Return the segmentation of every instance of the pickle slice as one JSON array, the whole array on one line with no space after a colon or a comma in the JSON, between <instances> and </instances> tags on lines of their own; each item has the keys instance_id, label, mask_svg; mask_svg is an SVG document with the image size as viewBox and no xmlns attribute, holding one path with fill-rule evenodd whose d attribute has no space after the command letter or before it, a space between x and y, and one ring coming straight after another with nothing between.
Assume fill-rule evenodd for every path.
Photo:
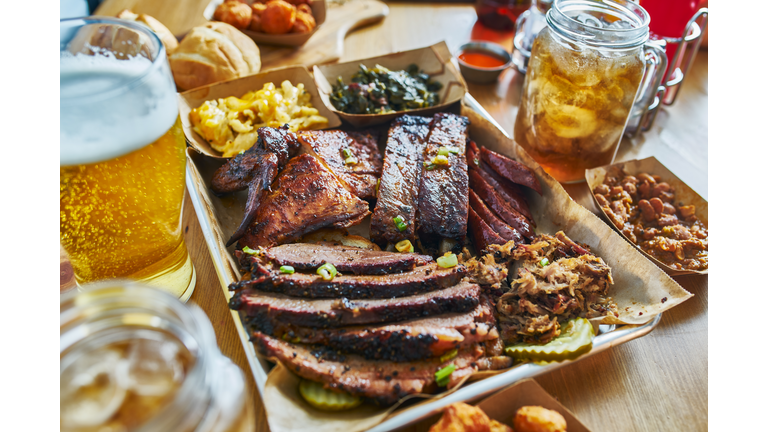
<instances>
[{"instance_id":1,"label":"pickle slice","mask_svg":"<svg viewBox=\"0 0 768 432\"><path fill-rule=\"evenodd\" d=\"M584 318L577 318L567 322L563 327L560 335L545 345L521 344L505 347L505 353L509 356L521 360L530 360L536 362L545 362L571 360L591 350L592 346L592 340L594 336L594 330L590 322Z\"/></svg>"},{"instance_id":2,"label":"pickle slice","mask_svg":"<svg viewBox=\"0 0 768 432\"><path fill-rule=\"evenodd\" d=\"M302 379L299 386L300 393L307 402L314 407L321 410L332 411L338 411L351 409L357 407L362 403L362 399L351 395L347 393L339 393L325 389L321 383L308 380Z\"/></svg>"}]
</instances>

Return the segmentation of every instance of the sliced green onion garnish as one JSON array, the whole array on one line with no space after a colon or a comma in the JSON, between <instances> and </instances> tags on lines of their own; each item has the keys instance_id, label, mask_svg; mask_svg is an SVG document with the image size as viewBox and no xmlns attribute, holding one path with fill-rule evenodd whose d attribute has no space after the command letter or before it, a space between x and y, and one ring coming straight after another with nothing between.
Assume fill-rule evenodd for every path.
<instances>
[{"instance_id":1,"label":"sliced green onion garnish","mask_svg":"<svg viewBox=\"0 0 768 432\"><path fill-rule=\"evenodd\" d=\"M293 274L295 271L294 267L285 265L280 267L280 272L282 273L289 274Z\"/></svg>"},{"instance_id":2,"label":"sliced green onion garnish","mask_svg":"<svg viewBox=\"0 0 768 432\"><path fill-rule=\"evenodd\" d=\"M414 248L410 240L404 240L399 242L395 245L395 249L399 251L400 252L410 252L410 253L414 252Z\"/></svg>"},{"instance_id":3,"label":"sliced green onion garnish","mask_svg":"<svg viewBox=\"0 0 768 432\"><path fill-rule=\"evenodd\" d=\"M424 165L425 169L429 171L432 170L434 170L437 166L433 164L425 162Z\"/></svg>"},{"instance_id":4,"label":"sliced green onion garnish","mask_svg":"<svg viewBox=\"0 0 768 432\"><path fill-rule=\"evenodd\" d=\"M376 180L378 181L377 182L375 188L375 196L378 197L379 190L380 184L381 179L380 178Z\"/></svg>"},{"instance_id":5,"label":"sliced green onion garnish","mask_svg":"<svg viewBox=\"0 0 768 432\"><path fill-rule=\"evenodd\" d=\"M350 156L345 159L344 162L345 165L356 164L358 163L358 161L354 156Z\"/></svg>"},{"instance_id":6,"label":"sliced green onion garnish","mask_svg":"<svg viewBox=\"0 0 768 432\"><path fill-rule=\"evenodd\" d=\"M537 264L541 267L543 267L549 264L549 262L548 258L544 258Z\"/></svg>"},{"instance_id":7,"label":"sliced green onion garnish","mask_svg":"<svg viewBox=\"0 0 768 432\"><path fill-rule=\"evenodd\" d=\"M450 377L452 373L456 370L456 365L452 364L441 369L435 373L435 377L438 385L442 387L447 385Z\"/></svg>"},{"instance_id":8,"label":"sliced green onion garnish","mask_svg":"<svg viewBox=\"0 0 768 432\"><path fill-rule=\"evenodd\" d=\"M317 274L319 274L324 280L328 281L333 280L338 273L335 267L331 263L327 263L320 266L317 270Z\"/></svg>"},{"instance_id":9,"label":"sliced green onion garnish","mask_svg":"<svg viewBox=\"0 0 768 432\"><path fill-rule=\"evenodd\" d=\"M458 355L458 349L456 348L442 355L440 358L441 363L444 362L448 361L454 358Z\"/></svg>"},{"instance_id":10,"label":"sliced green onion garnish","mask_svg":"<svg viewBox=\"0 0 768 432\"><path fill-rule=\"evenodd\" d=\"M454 267L458 265L458 259L456 255L450 252L442 256L437 258L437 263L440 267L445 268L449 268Z\"/></svg>"},{"instance_id":11,"label":"sliced green onion garnish","mask_svg":"<svg viewBox=\"0 0 768 432\"><path fill-rule=\"evenodd\" d=\"M449 146L441 146L438 151L438 155L448 156L450 154L459 154L461 150L457 147Z\"/></svg>"},{"instance_id":12,"label":"sliced green onion garnish","mask_svg":"<svg viewBox=\"0 0 768 432\"><path fill-rule=\"evenodd\" d=\"M353 156L351 151L350 150L345 148L345 149L342 150L342 154L345 159Z\"/></svg>"},{"instance_id":13,"label":"sliced green onion garnish","mask_svg":"<svg viewBox=\"0 0 768 432\"><path fill-rule=\"evenodd\" d=\"M397 223L396 226L400 232L407 230L407 224L405 223Z\"/></svg>"},{"instance_id":14,"label":"sliced green onion garnish","mask_svg":"<svg viewBox=\"0 0 768 432\"><path fill-rule=\"evenodd\" d=\"M433 164L438 165L449 165L450 163L449 158L448 160L447 156L441 155L437 155L432 161Z\"/></svg>"},{"instance_id":15,"label":"sliced green onion garnish","mask_svg":"<svg viewBox=\"0 0 768 432\"><path fill-rule=\"evenodd\" d=\"M476 166L480 166L480 162L478 158L476 158L475 157L474 162Z\"/></svg>"},{"instance_id":16,"label":"sliced green onion garnish","mask_svg":"<svg viewBox=\"0 0 768 432\"><path fill-rule=\"evenodd\" d=\"M243 252L248 254L251 255L259 255L259 251L257 250L251 249L250 247L246 246L242 249Z\"/></svg>"}]
</instances>

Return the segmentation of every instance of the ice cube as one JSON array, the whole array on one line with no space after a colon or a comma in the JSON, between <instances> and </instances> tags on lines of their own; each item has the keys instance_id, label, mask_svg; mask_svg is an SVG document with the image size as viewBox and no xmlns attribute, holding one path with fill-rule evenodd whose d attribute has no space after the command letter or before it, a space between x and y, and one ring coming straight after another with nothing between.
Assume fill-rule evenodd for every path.
<instances>
[{"instance_id":1,"label":"ice cube","mask_svg":"<svg viewBox=\"0 0 768 432\"><path fill-rule=\"evenodd\" d=\"M603 28L604 26L601 20L592 15L584 13L581 13L574 18L581 23L586 25L591 26L598 28Z\"/></svg>"},{"instance_id":2,"label":"ice cube","mask_svg":"<svg viewBox=\"0 0 768 432\"><path fill-rule=\"evenodd\" d=\"M110 349L104 349L85 354L63 371L60 377L60 415L62 430L77 429L101 425L106 422L118 411L126 397L126 390L118 381L116 374L116 367L120 361L121 353Z\"/></svg>"},{"instance_id":3,"label":"ice cube","mask_svg":"<svg viewBox=\"0 0 768 432\"><path fill-rule=\"evenodd\" d=\"M121 361L118 370L118 377L123 385L140 395L149 396L164 396L177 388L184 377L184 365L180 356L180 346L176 341L147 339L139 339L132 342L127 359Z\"/></svg>"}]
</instances>

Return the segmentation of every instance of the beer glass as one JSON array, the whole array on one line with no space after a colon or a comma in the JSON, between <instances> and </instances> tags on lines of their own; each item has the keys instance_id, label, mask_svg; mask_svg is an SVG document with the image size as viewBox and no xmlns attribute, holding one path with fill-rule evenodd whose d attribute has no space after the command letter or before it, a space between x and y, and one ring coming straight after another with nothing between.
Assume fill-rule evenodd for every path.
<instances>
[{"instance_id":1,"label":"beer glass","mask_svg":"<svg viewBox=\"0 0 768 432\"><path fill-rule=\"evenodd\" d=\"M191 294L196 282L195 271L182 236L181 212L185 189L185 141L179 119L175 87L163 45L154 33L139 24L110 18L62 20L60 24L60 243L69 255L78 284L116 278L128 278L167 290L185 302Z\"/></svg>"}]
</instances>

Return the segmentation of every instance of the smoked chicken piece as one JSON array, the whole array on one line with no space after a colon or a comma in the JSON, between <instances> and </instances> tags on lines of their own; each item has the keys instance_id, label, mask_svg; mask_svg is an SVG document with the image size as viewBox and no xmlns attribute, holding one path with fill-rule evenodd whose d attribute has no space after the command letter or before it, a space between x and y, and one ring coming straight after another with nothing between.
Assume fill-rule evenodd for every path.
<instances>
[{"instance_id":1,"label":"smoked chicken piece","mask_svg":"<svg viewBox=\"0 0 768 432\"><path fill-rule=\"evenodd\" d=\"M529 239L533 238L534 234L533 230L526 218L506 203L499 195L480 175L476 170L470 170L469 174L470 184L472 189L482 201L504 221L509 225L517 230L525 237Z\"/></svg>"},{"instance_id":2,"label":"smoked chicken piece","mask_svg":"<svg viewBox=\"0 0 768 432\"><path fill-rule=\"evenodd\" d=\"M312 298L334 298L365 299L402 297L449 287L458 283L466 274L466 269L462 264L449 268L443 268L434 263L406 272L379 276L365 275L358 276L336 275L332 280L325 280L314 272L308 274L296 272L292 274L282 273L278 266L257 261L250 264L251 280L244 279L239 282L239 287L252 287L263 291L279 293L297 297Z\"/></svg>"},{"instance_id":3,"label":"smoked chicken piece","mask_svg":"<svg viewBox=\"0 0 768 432\"><path fill-rule=\"evenodd\" d=\"M497 217L482 201L475 192L470 189L469 192L469 197L470 209L475 211L476 214L494 231L506 241L513 241L517 244L523 242L523 236L516 230Z\"/></svg>"},{"instance_id":4,"label":"smoked chicken piece","mask_svg":"<svg viewBox=\"0 0 768 432\"><path fill-rule=\"evenodd\" d=\"M212 190L218 195L236 192L248 188L248 196L243 221L227 242L227 247L241 238L252 221L264 195L276 177L278 170L284 167L290 157L298 152L298 144L295 134L289 131L287 125L279 128L264 127L257 130L258 138L257 143L246 151L230 159L215 172L211 184Z\"/></svg>"},{"instance_id":5,"label":"smoked chicken piece","mask_svg":"<svg viewBox=\"0 0 768 432\"><path fill-rule=\"evenodd\" d=\"M484 161L480 159L480 151L475 143L470 141L467 152L468 156L468 162L470 169L476 169L483 179L485 179L510 206L522 214L532 226L536 226L529 208L528 203L520 186L502 177L497 173Z\"/></svg>"},{"instance_id":6,"label":"smoked chicken piece","mask_svg":"<svg viewBox=\"0 0 768 432\"><path fill-rule=\"evenodd\" d=\"M469 224L470 236L477 251L479 252L487 250L489 245L495 244L502 245L506 243L506 241L478 216L476 212L470 207L469 212Z\"/></svg>"},{"instance_id":7,"label":"smoked chicken piece","mask_svg":"<svg viewBox=\"0 0 768 432\"><path fill-rule=\"evenodd\" d=\"M214 192L218 194L232 193L248 188L248 195L243 220L227 242L227 247L241 238L252 221L265 195L276 176L278 171L278 157L273 153L269 153L255 146L253 148L231 159L214 173L211 185Z\"/></svg>"},{"instance_id":8,"label":"smoked chicken piece","mask_svg":"<svg viewBox=\"0 0 768 432\"><path fill-rule=\"evenodd\" d=\"M482 160L489 164L490 167L500 175L514 183L529 187L537 192L541 195L542 191L541 186L533 170L522 164L505 156L482 147L480 150L480 155Z\"/></svg>"},{"instance_id":9,"label":"smoked chicken piece","mask_svg":"<svg viewBox=\"0 0 768 432\"><path fill-rule=\"evenodd\" d=\"M357 224L370 213L366 202L348 192L333 173L329 170L316 158L307 154L302 154L291 159L272 185L271 191L267 193L252 222L239 242L240 250L244 245L254 249L260 246L267 247L296 240L306 233L325 227L344 228Z\"/></svg>"},{"instance_id":10,"label":"smoked chicken piece","mask_svg":"<svg viewBox=\"0 0 768 432\"><path fill-rule=\"evenodd\" d=\"M326 263L330 263L340 272L351 272L357 275L381 275L411 271L418 266L423 266L434 262L431 256L412 253L401 253L371 250L345 246L320 245L304 243L282 245L270 248L264 251L264 256L279 266L287 265L292 267L296 270L314 270ZM248 256L248 259L257 260L256 257Z\"/></svg>"},{"instance_id":11,"label":"smoked chicken piece","mask_svg":"<svg viewBox=\"0 0 768 432\"><path fill-rule=\"evenodd\" d=\"M375 136L367 132L346 132L338 130L322 130L320 131L302 131L297 133L302 151L318 158L336 175L349 192L360 198L375 198L376 184L382 169L382 158L379 152Z\"/></svg>"},{"instance_id":12,"label":"smoked chicken piece","mask_svg":"<svg viewBox=\"0 0 768 432\"><path fill-rule=\"evenodd\" d=\"M318 329L293 325L274 320L262 320L253 330L284 340L297 343L325 345L337 350L360 355L369 360L387 360L402 362L427 359L431 357L438 357L455 348L464 348L477 343L495 340L499 341L493 313L493 307L488 299L483 298L480 304L470 312L415 319L396 323L372 326L346 327L331 329Z\"/></svg>"},{"instance_id":13,"label":"smoked chicken piece","mask_svg":"<svg viewBox=\"0 0 768 432\"><path fill-rule=\"evenodd\" d=\"M356 301L343 298L332 300L328 299L314 300L297 298L250 289L243 290L235 294L230 301L229 308L243 311L248 317L248 322L256 328L262 328L272 322L279 322L308 327L325 328L401 321L419 317L425 317L449 313L460 313L470 311L479 305L481 289L479 285L463 282L453 287L407 297Z\"/></svg>"},{"instance_id":14,"label":"smoked chicken piece","mask_svg":"<svg viewBox=\"0 0 768 432\"><path fill-rule=\"evenodd\" d=\"M456 368L451 375L447 388L457 385L464 377L477 371L476 361L483 355L482 347L476 345L460 350L456 357L443 361L438 358L414 362L396 363L389 361L366 360L360 356L340 354L334 349L320 345L303 345L293 344L256 332L253 339L262 355L279 361L287 368L303 378L323 383L325 388L343 390L355 396L367 398L383 405L392 405L402 398L411 394L424 393L434 393L442 389L436 385L435 372L452 363Z\"/></svg>"},{"instance_id":15,"label":"smoked chicken piece","mask_svg":"<svg viewBox=\"0 0 768 432\"><path fill-rule=\"evenodd\" d=\"M418 206L419 212L418 221L421 240L438 241L442 238L452 239L462 244L467 232L468 204L468 185L466 153L469 120L465 117L447 113L438 113L432 118L429 134L425 141L424 163L419 190ZM431 162L436 158L441 147L447 147L452 150L448 157L449 165L436 165Z\"/></svg>"},{"instance_id":16,"label":"smoked chicken piece","mask_svg":"<svg viewBox=\"0 0 768 432\"><path fill-rule=\"evenodd\" d=\"M377 195L377 203L371 218L370 239L382 247L408 239L415 245L417 203L425 146L424 141L429 131L430 119L423 117L404 115L394 119L389 129L383 168ZM405 229L401 232L394 220L398 216L402 218Z\"/></svg>"}]
</instances>

